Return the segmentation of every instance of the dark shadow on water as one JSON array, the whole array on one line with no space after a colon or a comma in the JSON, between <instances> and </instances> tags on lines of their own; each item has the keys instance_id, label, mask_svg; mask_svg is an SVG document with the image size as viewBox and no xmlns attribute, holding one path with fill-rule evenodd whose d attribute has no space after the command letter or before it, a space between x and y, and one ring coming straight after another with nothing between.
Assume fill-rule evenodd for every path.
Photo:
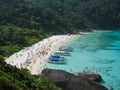
<instances>
[{"instance_id":1,"label":"dark shadow on water","mask_svg":"<svg viewBox=\"0 0 120 90\"><path fill-rule=\"evenodd\" d=\"M103 79L99 82L102 84L105 84L105 81Z\"/></svg>"},{"instance_id":2,"label":"dark shadow on water","mask_svg":"<svg viewBox=\"0 0 120 90\"><path fill-rule=\"evenodd\" d=\"M66 63L50 63L48 64L59 65L67 65L67 61Z\"/></svg>"},{"instance_id":3,"label":"dark shadow on water","mask_svg":"<svg viewBox=\"0 0 120 90\"><path fill-rule=\"evenodd\" d=\"M71 54L67 54L69 55L59 55L64 57L65 56L71 56Z\"/></svg>"}]
</instances>

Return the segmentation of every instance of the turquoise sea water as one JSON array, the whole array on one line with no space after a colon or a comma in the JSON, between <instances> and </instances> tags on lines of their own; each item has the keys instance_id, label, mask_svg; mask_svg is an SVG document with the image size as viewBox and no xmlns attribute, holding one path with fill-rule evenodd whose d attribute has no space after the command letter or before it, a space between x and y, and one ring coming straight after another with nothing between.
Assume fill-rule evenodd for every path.
<instances>
[{"instance_id":1,"label":"turquoise sea water","mask_svg":"<svg viewBox=\"0 0 120 90\"><path fill-rule=\"evenodd\" d=\"M84 72L88 71L95 72L101 75L103 79L101 82L101 84L102 84L108 88L112 90L120 90L120 31L115 31L109 30L111 31L107 31L91 32L87 33L84 35L80 35L67 43L65 44L72 46L74 50L72 51L70 56L63 56L66 58L67 62L66 64L50 64L46 62L46 67L54 69L61 69L70 72Z\"/></svg>"}]
</instances>

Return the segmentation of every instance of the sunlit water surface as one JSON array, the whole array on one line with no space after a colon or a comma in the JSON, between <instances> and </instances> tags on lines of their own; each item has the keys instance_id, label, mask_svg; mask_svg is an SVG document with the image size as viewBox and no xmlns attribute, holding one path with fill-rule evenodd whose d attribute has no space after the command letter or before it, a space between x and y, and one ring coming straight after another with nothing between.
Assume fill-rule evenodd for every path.
<instances>
[{"instance_id":1,"label":"sunlit water surface","mask_svg":"<svg viewBox=\"0 0 120 90\"><path fill-rule=\"evenodd\" d=\"M46 67L54 69L61 69L70 72L85 72L89 71L91 72L95 72L101 75L103 79L101 82L103 85L110 89L110 88L114 90L120 90L120 31L114 31L111 30L107 31L103 31L93 32L89 32L84 35L80 35L72 40L64 44L71 46L74 49L71 53L70 51L70 56L63 56L66 58L67 62L66 64L50 64L46 62L45 64L45 68Z\"/></svg>"}]
</instances>

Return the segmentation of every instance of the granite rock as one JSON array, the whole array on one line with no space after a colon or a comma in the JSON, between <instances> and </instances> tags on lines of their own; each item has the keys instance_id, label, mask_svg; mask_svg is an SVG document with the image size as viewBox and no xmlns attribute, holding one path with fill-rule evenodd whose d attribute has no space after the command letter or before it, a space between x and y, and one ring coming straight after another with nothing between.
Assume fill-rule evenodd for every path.
<instances>
[{"instance_id":1,"label":"granite rock","mask_svg":"<svg viewBox=\"0 0 120 90\"><path fill-rule=\"evenodd\" d=\"M60 70L46 69L45 69L41 72L41 76L48 79L59 87L60 87L64 90L108 90L108 89L96 82L90 79L88 79L85 77L79 76L78 74L78 76L71 73L65 72L67 71Z\"/></svg>"}]
</instances>

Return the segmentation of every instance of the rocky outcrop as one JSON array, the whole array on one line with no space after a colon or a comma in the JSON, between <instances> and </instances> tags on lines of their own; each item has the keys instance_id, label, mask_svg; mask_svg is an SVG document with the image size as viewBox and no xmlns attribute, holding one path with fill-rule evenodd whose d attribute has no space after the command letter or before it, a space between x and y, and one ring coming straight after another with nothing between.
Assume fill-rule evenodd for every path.
<instances>
[{"instance_id":1,"label":"rocky outcrop","mask_svg":"<svg viewBox=\"0 0 120 90\"><path fill-rule=\"evenodd\" d=\"M64 90L108 90L108 89L96 82L90 79L85 78L88 76L85 77L82 77L82 76L75 74L77 75L75 75L71 73L66 72L62 70L45 69L44 69L41 74L41 76L46 78L48 79L55 84L60 87Z\"/></svg>"},{"instance_id":2,"label":"rocky outcrop","mask_svg":"<svg viewBox=\"0 0 120 90\"><path fill-rule=\"evenodd\" d=\"M102 79L100 75L93 72L84 72L82 73L76 73L72 74L80 77L83 77L94 81L98 82Z\"/></svg>"}]
</instances>

